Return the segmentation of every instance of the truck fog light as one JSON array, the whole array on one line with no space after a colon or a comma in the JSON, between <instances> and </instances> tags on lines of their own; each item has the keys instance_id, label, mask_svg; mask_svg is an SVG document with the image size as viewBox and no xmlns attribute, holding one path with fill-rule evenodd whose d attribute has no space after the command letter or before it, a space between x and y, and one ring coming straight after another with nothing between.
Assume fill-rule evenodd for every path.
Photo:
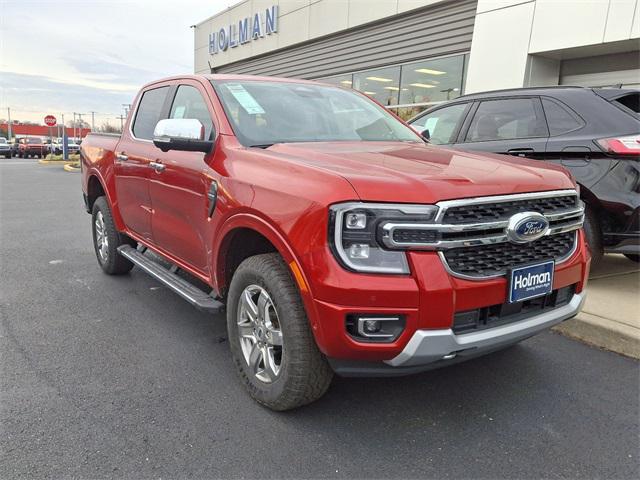
<instances>
[{"instance_id":1,"label":"truck fog light","mask_svg":"<svg viewBox=\"0 0 640 480\"><path fill-rule=\"evenodd\" d=\"M345 216L345 221L347 229L364 229L366 226L366 214L362 213L347 213Z\"/></svg>"},{"instance_id":2,"label":"truck fog light","mask_svg":"<svg viewBox=\"0 0 640 480\"><path fill-rule=\"evenodd\" d=\"M381 328L381 324L380 321L376 320L364 320L363 325L363 329L365 333L369 334L379 332Z\"/></svg>"},{"instance_id":3,"label":"truck fog light","mask_svg":"<svg viewBox=\"0 0 640 480\"><path fill-rule=\"evenodd\" d=\"M349 248L349 256L353 259L368 259L370 255L370 249L369 245L365 244L352 244Z\"/></svg>"},{"instance_id":4,"label":"truck fog light","mask_svg":"<svg viewBox=\"0 0 640 480\"><path fill-rule=\"evenodd\" d=\"M346 323L346 329L348 334L358 341L369 342L387 343L392 342L397 339L404 330L406 321L404 315L390 315L352 314L347 316Z\"/></svg>"}]
</instances>

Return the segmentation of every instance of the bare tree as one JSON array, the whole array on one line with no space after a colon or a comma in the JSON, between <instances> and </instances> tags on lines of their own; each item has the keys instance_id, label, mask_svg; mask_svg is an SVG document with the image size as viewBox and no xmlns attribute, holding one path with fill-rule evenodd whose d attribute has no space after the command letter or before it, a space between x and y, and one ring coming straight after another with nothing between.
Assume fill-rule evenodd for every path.
<instances>
[{"instance_id":1,"label":"bare tree","mask_svg":"<svg viewBox=\"0 0 640 480\"><path fill-rule=\"evenodd\" d=\"M112 125L107 121L108 122L105 122L101 125L100 130L105 133L121 133L121 132L120 128Z\"/></svg>"}]
</instances>

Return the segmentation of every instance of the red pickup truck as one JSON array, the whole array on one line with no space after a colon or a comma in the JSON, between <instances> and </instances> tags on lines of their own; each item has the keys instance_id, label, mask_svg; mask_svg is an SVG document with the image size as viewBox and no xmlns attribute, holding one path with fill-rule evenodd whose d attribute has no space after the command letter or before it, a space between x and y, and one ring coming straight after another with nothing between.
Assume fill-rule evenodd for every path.
<instances>
[{"instance_id":1,"label":"red pickup truck","mask_svg":"<svg viewBox=\"0 0 640 480\"><path fill-rule=\"evenodd\" d=\"M18 156L21 158L26 158L31 156L40 158L44 157L47 153L47 146L40 138L36 137L28 137L19 139L18 152Z\"/></svg>"},{"instance_id":2,"label":"red pickup truck","mask_svg":"<svg viewBox=\"0 0 640 480\"><path fill-rule=\"evenodd\" d=\"M573 181L562 168L519 158L441 149L430 145L386 109L356 91L306 81L245 76L213 75L172 77L143 86L121 136L90 134L81 145L82 184L87 212L91 213L94 245L99 264L107 274L125 274L135 265L195 306L210 313L226 309L229 346L240 377L253 399L277 411L295 408L321 397L335 373L346 376L402 375L448 365L512 345L577 314L583 304L590 260L581 228L585 214Z\"/></svg>"}]
</instances>

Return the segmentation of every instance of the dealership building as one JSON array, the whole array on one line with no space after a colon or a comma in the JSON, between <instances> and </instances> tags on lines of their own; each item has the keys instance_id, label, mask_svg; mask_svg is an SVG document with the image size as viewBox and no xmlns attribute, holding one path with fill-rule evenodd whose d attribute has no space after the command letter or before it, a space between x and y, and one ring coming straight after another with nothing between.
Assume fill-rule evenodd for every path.
<instances>
[{"instance_id":1,"label":"dealership building","mask_svg":"<svg viewBox=\"0 0 640 480\"><path fill-rule=\"evenodd\" d=\"M640 0L245 0L195 26L195 72L263 75L312 79L360 90L406 118L429 106L437 104L465 93L528 86L571 85L602 87L640 87Z\"/></svg>"}]
</instances>

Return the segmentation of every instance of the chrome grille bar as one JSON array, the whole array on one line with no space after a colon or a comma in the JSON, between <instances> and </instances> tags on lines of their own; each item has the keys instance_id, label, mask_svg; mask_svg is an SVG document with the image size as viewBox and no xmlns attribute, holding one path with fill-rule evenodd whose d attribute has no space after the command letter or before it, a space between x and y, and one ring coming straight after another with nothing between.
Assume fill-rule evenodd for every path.
<instances>
[{"instance_id":1,"label":"chrome grille bar","mask_svg":"<svg viewBox=\"0 0 640 480\"><path fill-rule=\"evenodd\" d=\"M496 196L438 202L439 211L434 223L410 223L388 222L381 225L380 230L380 238L387 248L394 249L433 250L445 250L456 248L495 244L509 241L505 230L509 222L508 218L490 222L483 222L447 224L440 223L449 208L481 204L488 205L523 200L547 199L562 196L574 196L579 207L557 212L542 213L549 222L549 229L544 236L569 232L581 228L584 221L584 207L575 190L564 190L560 191L540 192L524 194ZM429 241L399 241L393 236L397 230L418 232L425 231L438 233L434 239Z\"/></svg>"}]
</instances>

